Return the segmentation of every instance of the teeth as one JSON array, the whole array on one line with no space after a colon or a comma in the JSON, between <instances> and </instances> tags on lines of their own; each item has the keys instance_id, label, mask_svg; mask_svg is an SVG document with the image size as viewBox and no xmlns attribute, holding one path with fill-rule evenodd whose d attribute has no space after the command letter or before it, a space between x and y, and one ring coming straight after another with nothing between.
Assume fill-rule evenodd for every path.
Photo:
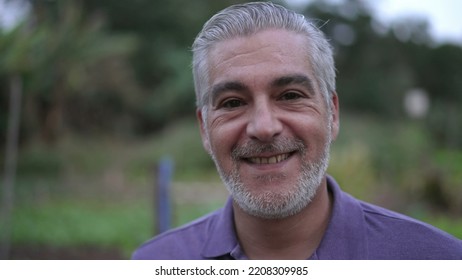
<instances>
[{"instance_id":1,"label":"teeth","mask_svg":"<svg viewBox=\"0 0 462 280\"><path fill-rule=\"evenodd\" d=\"M249 161L256 164L273 164L278 163L282 161L287 159L289 156L289 154L281 154L279 155L278 155L270 157L255 157L249 158Z\"/></svg>"}]
</instances>

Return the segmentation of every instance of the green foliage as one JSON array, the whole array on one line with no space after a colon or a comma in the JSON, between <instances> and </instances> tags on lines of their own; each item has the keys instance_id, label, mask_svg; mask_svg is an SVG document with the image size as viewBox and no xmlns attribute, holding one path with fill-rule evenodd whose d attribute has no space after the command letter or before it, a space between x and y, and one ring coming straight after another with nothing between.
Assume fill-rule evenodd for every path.
<instances>
[{"instance_id":1,"label":"green foliage","mask_svg":"<svg viewBox=\"0 0 462 280\"><path fill-rule=\"evenodd\" d=\"M103 204L97 201L81 200L62 200L41 205L22 205L14 212L13 237L13 244L51 245L61 247L83 246L89 245L101 248L114 247L122 250L128 258L133 250L152 235L152 226L150 214L150 206L144 203L107 203Z\"/></svg>"},{"instance_id":2,"label":"green foliage","mask_svg":"<svg viewBox=\"0 0 462 280\"><path fill-rule=\"evenodd\" d=\"M150 141L144 142L140 148L140 152L139 156L132 160L130 169L132 173L139 173L153 167L154 163L165 157L171 158L175 164L175 178L179 180L191 179L196 180L199 178L203 179L211 177L215 178L217 177L209 174L216 174L214 165L210 157L205 151L202 145L198 125L194 119L185 119L171 125Z\"/></svg>"},{"instance_id":3,"label":"green foliage","mask_svg":"<svg viewBox=\"0 0 462 280\"><path fill-rule=\"evenodd\" d=\"M36 147L32 147L22 152L18 161L18 173L28 176L42 176L49 177L47 176L55 177L59 175L62 170L63 164L63 159L61 155L55 150L51 149L47 147L42 147L38 146Z\"/></svg>"},{"instance_id":4,"label":"green foliage","mask_svg":"<svg viewBox=\"0 0 462 280\"><path fill-rule=\"evenodd\" d=\"M195 204L177 204L175 209L177 214L175 221L175 227L186 224L202 216L210 213L224 206L224 202L220 201L211 201L207 203Z\"/></svg>"},{"instance_id":5,"label":"green foliage","mask_svg":"<svg viewBox=\"0 0 462 280\"><path fill-rule=\"evenodd\" d=\"M431 139L423 123L411 122L386 121L362 116L347 115L343 114L339 138L333 147L333 153L329 171L347 191L365 200L375 202L398 211L405 212L413 211L414 207L422 207L433 211L449 213L456 215L461 212L462 192L461 162L460 151L439 148Z\"/></svg>"},{"instance_id":6,"label":"green foliage","mask_svg":"<svg viewBox=\"0 0 462 280\"><path fill-rule=\"evenodd\" d=\"M460 239L462 239L462 221L453 221L455 220L444 216L439 216L435 217L422 217L422 220L426 221L426 222L431 224L440 229L447 232Z\"/></svg>"},{"instance_id":7,"label":"green foliage","mask_svg":"<svg viewBox=\"0 0 462 280\"><path fill-rule=\"evenodd\" d=\"M118 202L102 202L97 200L81 199L62 199L49 201L45 204L29 203L20 205L14 213L13 235L13 243L17 245L27 244L31 246L48 246L66 248L89 246L100 248L116 248L124 253L125 258L129 258L134 249L150 238L155 235L154 228L155 216L151 212L153 207L145 200ZM175 209L173 222L172 226L177 227L223 206L222 202L211 201L204 204L179 204Z\"/></svg>"},{"instance_id":8,"label":"green foliage","mask_svg":"<svg viewBox=\"0 0 462 280\"><path fill-rule=\"evenodd\" d=\"M39 134L46 142L51 143L61 136L62 119L67 99L72 96L81 95L86 91L94 90L100 85L92 80L92 74L97 70L100 74L107 72L105 67L110 65L100 62L110 59L120 59L136 49L136 41L134 37L124 34L107 33L104 28L102 19L96 17L92 19L85 17L83 11L72 1L61 2L53 9L47 6L54 4L37 1L33 7L33 17L28 18L14 29L0 34L0 75L10 76L19 75L24 81L25 101L26 107L23 127L30 130L23 134L23 138L30 137L32 131ZM37 131L30 129L30 127L39 127ZM0 88L2 92L8 89ZM120 94L120 90L115 92Z\"/></svg>"}]
</instances>

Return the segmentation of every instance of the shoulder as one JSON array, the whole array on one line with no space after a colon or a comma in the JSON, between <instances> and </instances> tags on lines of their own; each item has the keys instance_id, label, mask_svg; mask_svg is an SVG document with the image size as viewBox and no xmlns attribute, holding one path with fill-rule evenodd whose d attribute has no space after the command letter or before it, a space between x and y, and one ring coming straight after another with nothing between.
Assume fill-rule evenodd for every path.
<instances>
[{"instance_id":1,"label":"shoulder","mask_svg":"<svg viewBox=\"0 0 462 280\"><path fill-rule=\"evenodd\" d=\"M364 202L360 202L367 227L368 249L370 256L377 259L390 259L394 258L405 259L462 259L462 241L439 229L430 225L401 214L388 210L378 206L369 204Z\"/></svg>"},{"instance_id":2,"label":"shoulder","mask_svg":"<svg viewBox=\"0 0 462 280\"><path fill-rule=\"evenodd\" d=\"M178 228L170 230L155 237L141 245L132 255L132 259L169 260L177 260L186 259L190 260L195 259L201 259L201 251L204 245L207 240L208 232L216 217L222 211L221 209L191 222Z\"/></svg>"},{"instance_id":3,"label":"shoulder","mask_svg":"<svg viewBox=\"0 0 462 280\"><path fill-rule=\"evenodd\" d=\"M407 259L419 260L424 259L462 259L462 241L430 225L401 214L361 201L342 191L340 187L333 178L328 177L327 181L334 198L333 212L330 224L324 240L324 245L321 256L325 258L364 259L384 259L388 260Z\"/></svg>"}]
</instances>

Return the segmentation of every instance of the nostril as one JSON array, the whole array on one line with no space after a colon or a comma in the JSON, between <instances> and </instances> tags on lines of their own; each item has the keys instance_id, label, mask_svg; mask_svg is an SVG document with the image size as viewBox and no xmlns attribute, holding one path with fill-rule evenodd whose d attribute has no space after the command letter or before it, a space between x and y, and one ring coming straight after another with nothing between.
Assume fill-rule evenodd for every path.
<instances>
[{"instance_id":1,"label":"nostril","mask_svg":"<svg viewBox=\"0 0 462 280\"><path fill-rule=\"evenodd\" d=\"M257 115L250 121L247 127L247 133L250 138L257 139L264 142L271 141L275 137L281 134L282 130L282 124L279 119L271 115Z\"/></svg>"}]
</instances>

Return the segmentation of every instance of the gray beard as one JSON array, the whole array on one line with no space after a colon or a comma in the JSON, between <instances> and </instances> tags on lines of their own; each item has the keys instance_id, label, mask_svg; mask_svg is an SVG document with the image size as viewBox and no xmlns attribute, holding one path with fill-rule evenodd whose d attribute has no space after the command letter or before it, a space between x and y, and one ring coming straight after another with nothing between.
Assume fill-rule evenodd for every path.
<instances>
[{"instance_id":1,"label":"gray beard","mask_svg":"<svg viewBox=\"0 0 462 280\"><path fill-rule=\"evenodd\" d=\"M314 197L324 177L328 167L330 146L332 140L329 128L329 135L319 160L311 162L302 160L301 173L294 186L284 191L279 192L273 191L257 192L259 193L252 192L243 184L239 174L239 162L238 158L255 153L264 151L285 152L296 149L301 155L305 154L306 146L301 140L293 139L282 139L268 145L262 144L250 143L241 147L233 149L232 155L233 159L233 172L226 174L223 170L214 156L212 156L222 180L236 203L241 209L250 215L261 218L268 219L280 219L288 217L298 213L310 203ZM271 175L258 177L263 183L275 180L283 179L286 175L282 174L277 176Z\"/></svg>"}]
</instances>

